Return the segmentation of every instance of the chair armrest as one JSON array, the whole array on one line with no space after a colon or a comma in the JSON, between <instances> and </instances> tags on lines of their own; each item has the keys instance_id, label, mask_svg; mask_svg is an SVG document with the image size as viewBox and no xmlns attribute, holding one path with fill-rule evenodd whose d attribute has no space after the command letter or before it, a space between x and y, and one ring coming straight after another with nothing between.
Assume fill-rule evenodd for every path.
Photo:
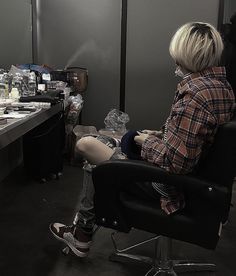
<instances>
[{"instance_id":1,"label":"chair armrest","mask_svg":"<svg viewBox=\"0 0 236 276\"><path fill-rule=\"evenodd\" d=\"M214 183L199 179L192 175L183 175L170 173L154 165L144 161L130 160L114 160L112 161L107 161L102 163L93 169L93 180L95 188L95 207L98 223L108 227L111 227L126 232L129 230L129 226L123 219L122 208L120 202L120 192L122 191L122 187L131 181L136 181L143 182L141 181L159 182L168 185L172 185L181 190L200 198L205 201L216 206L216 207L222 204L226 204L227 194L227 189L224 187L218 186ZM114 225L117 221L118 225Z\"/></svg>"},{"instance_id":2,"label":"chair armrest","mask_svg":"<svg viewBox=\"0 0 236 276\"><path fill-rule=\"evenodd\" d=\"M184 174L175 174L167 172L167 171L148 162L143 161L131 160L114 160L104 162L95 168L94 173L97 176L101 177L103 176L111 180L111 179L115 178L120 181L136 181L143 182L141 181L159 182L164 184L169 185L175 186L178 190L182 190L204 196L213 197L216 201L218 196L224 196L227 192L226 188L218 185L212 181L208 181L198 178L194 175L190 174L182 175Z\"/></svg>"}]
</instances>

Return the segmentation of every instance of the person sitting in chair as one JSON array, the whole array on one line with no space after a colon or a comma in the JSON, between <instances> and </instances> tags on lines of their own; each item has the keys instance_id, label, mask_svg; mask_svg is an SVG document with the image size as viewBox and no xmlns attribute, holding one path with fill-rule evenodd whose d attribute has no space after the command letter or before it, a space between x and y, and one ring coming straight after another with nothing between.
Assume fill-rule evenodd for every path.
<instances>
[{"instance_id":1,"label":"person sitting in chair","mask_svg":"<svg viewBox=\"0 0 236 276\"><path fill-rule=\"evenodd\" d=\"M234 93L226 78L225 68L219 65L223 49L223 43L220 34L211 24L199 22L191 22L180 27L173 36L168 49L176 65L176 75L180 76L181 80L178 85L169 116L165 123L163 131L146 130L133 134L133 140L140 148L140 157L174 174L186 174L193 171L202 155L212 143L218 127L231 119L234 111L235 103ZM84 167L84 173L83 187L79 209L73 224L69 226L59 223L51 223L50 229L55 238L65 243L78 257L84 257L88 255L95 223L95 218L93 202L94 190L91 175L93 167L106 160L128 158L119 146L111 143L107 144L105 138L88 136L80 139L76 145L78 150L87 161ZM160 208L168 215L174 215L175 212L184 208L184 195L173 187L156 182L154 183L137 183L131 188L137 193L148 196L160 201Z\"/></svg>"}]
</instances>

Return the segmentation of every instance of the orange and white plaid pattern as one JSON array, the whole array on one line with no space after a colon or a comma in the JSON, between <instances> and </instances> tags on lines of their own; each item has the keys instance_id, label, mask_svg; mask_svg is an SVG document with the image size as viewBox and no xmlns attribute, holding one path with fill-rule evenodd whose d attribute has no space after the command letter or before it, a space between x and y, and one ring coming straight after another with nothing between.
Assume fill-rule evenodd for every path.
<instances>
[{"instance_id":1,"label":"orange and white plaid pattern","mask_svg":"<svg viewBox=\"0 0 236 276\"><path fill-rule=\"evenodd\" d=\"M170 113L165 125L165 139L161 139L153 135L150 136L143 142L141 154L142 158L161 167L170 172L178 174L183 174L190 173L197 164L202 153L207 148L212 144L218 126L230 120L233 114L235 107L235 101L234 94L230 85L226 79L225 67L212 67L198 73L193 73L186 75L178 85L177 89ZM168 188L164 186L158 188L158 183L155 183L154 188L162 195L161 200L161 205L167 214L172 213L184 206L183 194L174 193L174 186L169 197L168 192Z\"/></svg>"}]
</instances>

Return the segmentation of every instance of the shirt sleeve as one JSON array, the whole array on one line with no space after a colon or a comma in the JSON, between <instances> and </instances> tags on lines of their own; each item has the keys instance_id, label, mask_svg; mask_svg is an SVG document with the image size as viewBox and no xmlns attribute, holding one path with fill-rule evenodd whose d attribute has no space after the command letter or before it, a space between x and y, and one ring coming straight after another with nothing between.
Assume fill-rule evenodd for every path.
<instances>
[{"instance_id":1,"label":"shirt sleeve","mask_svg":"<svg viewBox=\"0 0 236 276\"><path fill-rule=\"evenodd\" d=\"M190 102L178 104L173 106L171 114L166 123L166 132L165 139L162 140L154 136L150 136L143 142L141 153L142 158L167 170L176 173L186 173L190 172L199 159L201 152L203 142L205 141L209 133L209 129L214 129L215 122L213 117L205 108L199 108L196 102L190 101Z\"/></svg>"}]
</instances>

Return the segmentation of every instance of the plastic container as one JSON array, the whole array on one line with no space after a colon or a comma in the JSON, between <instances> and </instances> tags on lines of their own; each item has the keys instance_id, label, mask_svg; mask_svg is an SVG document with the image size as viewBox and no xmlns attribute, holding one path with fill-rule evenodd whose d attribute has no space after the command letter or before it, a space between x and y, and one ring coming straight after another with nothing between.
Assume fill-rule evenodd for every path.
<instances>
[{"instance_id":1,"label":"plastic container","mask_svg":"<svg viewBox=\"0 0 236 276\"><path fill-rule=\"evenodd\" d=\"M20 98L20 94L18 89L19 88L13 87L10 94L9 93L10 98L18 100Z\"/></svg>"},{"instance_id":2,"label":"plastic container","mask_svg":"<svg viewBox=\"0 0 236 276\"><path fill-rule=\"evenodd\" d=\"M29 76L28 85L28 96L35 96L37 88L37 85L36 76L34 72L30 72Z\"/></svg>"},{"instance_id":3,"label":"plastic container","mask_svg":"<svg viewBox=\"0 0 236 276\"><path fill-rule=\"evenodd\" d=\"M15 88L17 88L18 91L20 96L24 95L23 94L22 86L23 84L23 79L20 73L16 73L12 80L12 89ZM12 93L12 90L11 91Z\"/></svg>"},{"instance_id":4,"label":"plastic container","mask_svg":"<svg viewBox=\"0 0 236 276\"><path fill-rule=\"evenodd\" d=\"M5 83L4 74L0 74L0 99L5 99L6 97L6 87Z\"/></svg>"}]
</instances>

